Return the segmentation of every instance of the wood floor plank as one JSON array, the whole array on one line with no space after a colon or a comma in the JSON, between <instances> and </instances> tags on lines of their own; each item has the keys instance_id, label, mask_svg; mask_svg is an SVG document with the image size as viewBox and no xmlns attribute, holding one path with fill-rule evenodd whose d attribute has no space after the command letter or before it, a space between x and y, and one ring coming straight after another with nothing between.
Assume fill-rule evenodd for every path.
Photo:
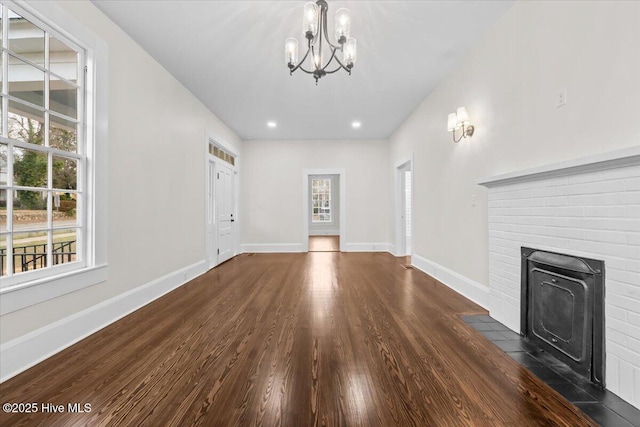
<instances>
[{"instance_id":1,"label":"wood floor plank","mask_svg":"<svg viewBox=\"0 0 640 427\"><path fill-rule=\"evenodd\" d=\"M339 236L309 236L309 252L336 252L340 251Z\"/></svg>"},{"instance_id":2,"label":"wood floor plank","mask_svg":"<svg viewBox=\"0 0 640 427\"><path fill-rule=\"evenodd\" d=\"M239 256L0 385L0 402L29 402L61 404L91 403L91 413L0 414L0 426L130 426L514 426L589 426L596 425L562 397L523 368L460 319L461 314L486 314L481 308L418 270L404 268L402 261L383 253L320 252L304 254L253 254Z\"/></svg>"}]
</instances>

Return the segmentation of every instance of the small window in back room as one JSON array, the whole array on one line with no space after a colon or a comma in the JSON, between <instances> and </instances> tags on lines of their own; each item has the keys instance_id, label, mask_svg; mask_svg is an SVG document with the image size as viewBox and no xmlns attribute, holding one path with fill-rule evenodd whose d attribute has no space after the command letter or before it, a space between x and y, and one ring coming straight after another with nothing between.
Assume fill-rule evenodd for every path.
<instances>
[{"instance_id":1,"label":"small window in back room","mask_svg":"<svg viewBox=\"0 0 640 427\"><path fill-rule=\"evenodd\" d=\"M316 179L312 179L312 223L331 223L332 221L331 179L327 178L320 178Z\"/></svg>"}]
</instances>

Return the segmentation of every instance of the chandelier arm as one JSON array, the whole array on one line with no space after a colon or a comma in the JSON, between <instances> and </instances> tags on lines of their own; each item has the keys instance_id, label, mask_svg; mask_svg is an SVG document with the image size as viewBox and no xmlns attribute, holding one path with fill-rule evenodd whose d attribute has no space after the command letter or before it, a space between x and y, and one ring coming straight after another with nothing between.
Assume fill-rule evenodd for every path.
<instances>
[{"instance_id":1,"label":"chandelier arm","mask_svg":"<svg viewBox=\"0 0 640 427\"><path fill-rule=\"evenodd\" d=\"M337 61L341 68L350 73L351 73L351 69L350 68L345 66L339 59L336 55L335 60Z\"/></svg>"},{"instance_id":2,"label":"chandelier arm","mask_svg":"<svg viewBox=\"0 0 640 427\"><path fill-rule=\"evenodd\" d=\"M311 61L315 69L318 70L319 68L319 64L316 63L316 55L315 46L313 45L312 44L310 48L311 52ZM320 57L321 53L321 49L318 49L318 59L322 59Z\"/></svg>"},{"instance_id":3,"label":"chandelier arm","mask_svg":"<svg viewBox=\"0 0 640 427\"><path fill-rule=\"evenodd\" d=\"M330 65L334 58L337 59L335 55L336 55L336 49L334 48L332 48L332 54L329 60L328 61L322 69L322 71L325 71L328 66Z\"/></svg>"},{"instance_id":4,"label":"chandelier arm","mask_svg":"<svg viewBox=\"0 0 640 427\"><path fill-rule=\"evenodd\" d=\"M339 67L331 71L326 71L326 74L332 74L337 72L343 69L341 68L343 67Z\"/></svg>"},{"instance_id":5,"label":"chandelier arm","mask_svg":"<svg viewBox=\"0 0 640 427\"><path fill-rule=\"evenodd\" d=\"M322 19L322 15L323 15L322 11L322 7L320 7L320 13L318 13L317 30L315 35L310 43L310 45L314 45L318 42L318 38L321 37Z\"/></svg>"},{"instance_id":6,"label":"chandelier arm","mask_svg":"<svg viewBox=\"0 0 640 427\"><path fill-rule=\"evenodd\" d=\"M309 54L311 50L311 46L309 43L308 49L304 56L295 67L290 70L290 74L291 74L301 67L301 66L305 61Z\"/></svg>"},{"instance_id":7,"label":"chandelier arm","mask_svg":"<svg viewBox=\"0 0 640 427\"><path fill-rule=\"evenodd\" d=\"M309 71L305 69L300 66L299 69L304 72L308 74L313 74L313 71Z\"/></svg>"},{"instance_id":8,"label":"chandelier arm","mask_svg":"<svg viewBox=\"0 0 640 427\"><path fill-rule=\"evenodd\" d=\"M323 48L322 44L323 40L322 35L322 31L320 27L319 26L318 32L319 36L318 41L317 62L316 61L316 54L315 50L311 53L313 53L312 61L313 60L316 70L320 70L322 67L321 61L322 59L322 48ZM313 50L315 46L312 46ZM322 21L321 19L321 23L322 25Z\"/></svg>"},{"instance_id":9,"label":"chandelier arm","mask_svg":"<svg viewBox=\"0 0 640 427\"><path fill-rule=\"evenodd\" d=\"M324 19L322 31L324 32L325 38L327 43L334 49L341 49L341 47L339 46L337 46L332 43L331 42L329 36L328 37L327 22L326 15L327 11L325 9L324 16L325 14L325 19Z\"/></svg>"}]
</instances>

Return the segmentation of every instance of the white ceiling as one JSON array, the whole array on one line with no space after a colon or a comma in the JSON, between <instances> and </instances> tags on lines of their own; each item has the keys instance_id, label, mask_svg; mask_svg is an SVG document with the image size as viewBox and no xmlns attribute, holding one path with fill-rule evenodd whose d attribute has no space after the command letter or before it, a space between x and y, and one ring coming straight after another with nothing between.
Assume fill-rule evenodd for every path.
<instances>
[{"instance_id":1,"label":"white ceiling","mask_svg":"<svg viewBox=\"0 0 640 427\"><path fill-rule=\"evenodd\" d=\"M298 72L290 77L284 58L284 40L288 37L298 37L303 55L302 10L305 1L205 1L91 0L108 16L122 28L243 139L384 139L389 137L447 73L463 60L462 56L485 31L512 5L511 1L329 1L329 33L332 38L333 15L339 7L350 8L352 18L351 35L358 40L358 59L351 76L341 72L322 78L316 87L312 76ZM352 129L351 124L355 120L362 122L361 129ZM267 128L269 119L277 122L277 128ZM442 111L444 129L448 111Z\"/></svg>"}]
</instances>

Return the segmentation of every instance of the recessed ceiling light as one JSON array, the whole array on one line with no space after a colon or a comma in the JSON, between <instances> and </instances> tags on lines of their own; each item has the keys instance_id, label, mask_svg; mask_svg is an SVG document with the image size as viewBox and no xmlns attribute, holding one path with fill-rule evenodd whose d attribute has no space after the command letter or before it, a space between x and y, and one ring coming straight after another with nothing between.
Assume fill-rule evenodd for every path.
<instances>
[{"instance_id":1,"label":"recessed ceiling light","mask_svg":"<svg viewBox=\"0 0 640 427\"><path fill-rule=\"evenodd\" d=\"M352 128L356 129L361 127L361 122L357 121L353 121L355 122L352 122Z\"/></svg>"},{"instance_id":2,"label":"recessed ceiling light","mask_svg":"<svg viewBox=\"0 0 640 427\"><path fill-rule=\"evenodd\" d=\"M274 121L268 121L267 124L267 126L271 128L275 128L277 125L278 124Z\"/></svg>"}]
</instances>

